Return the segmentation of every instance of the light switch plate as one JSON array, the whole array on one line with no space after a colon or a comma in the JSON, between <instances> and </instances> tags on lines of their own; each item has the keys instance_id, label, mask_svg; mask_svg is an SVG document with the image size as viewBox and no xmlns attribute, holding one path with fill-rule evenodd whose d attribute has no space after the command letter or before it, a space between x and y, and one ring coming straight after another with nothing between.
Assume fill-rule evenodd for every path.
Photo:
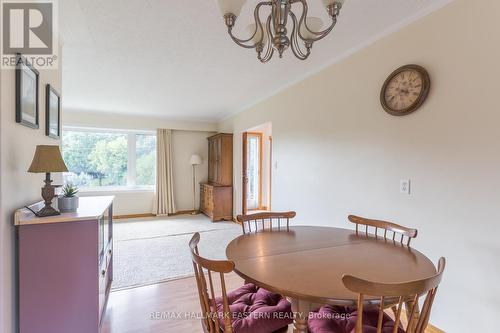
<instances>
[{"instance_id":1,"label":"light switch plate","mask_svg":"<svg viewBox=\"0 0 500 333\"><path fill-rule=\"evenodd\" d=\"M409 195L410 193L410 180L408 179L401 179L400 182L400 193Z\"/></svg>"}]
</instances>

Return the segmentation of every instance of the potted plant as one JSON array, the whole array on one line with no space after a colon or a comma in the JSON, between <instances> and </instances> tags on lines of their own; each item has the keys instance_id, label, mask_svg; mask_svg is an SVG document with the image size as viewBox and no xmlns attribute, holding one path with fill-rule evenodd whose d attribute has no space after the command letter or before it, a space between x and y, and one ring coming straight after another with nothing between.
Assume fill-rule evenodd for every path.
<instances>
[{"instance_id":1,"label":"potted plant","mask_svg":"<svg viewBox=\"0 0 500 333\"><path fill-rule=\"evenodd\" d=\"M70 183L67 184L62 187L62 195L58 199L58 207L61 212L74 212L78 209L79 203L79 199L76 195L78 192L78 188Z\"/></svg>"}]
</instances>

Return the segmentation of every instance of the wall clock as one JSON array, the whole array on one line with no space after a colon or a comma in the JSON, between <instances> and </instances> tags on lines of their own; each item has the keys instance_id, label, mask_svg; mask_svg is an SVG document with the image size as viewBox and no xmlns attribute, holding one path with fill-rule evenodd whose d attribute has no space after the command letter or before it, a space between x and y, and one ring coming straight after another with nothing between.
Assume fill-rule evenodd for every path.
<instances>
[{"instance_id":1,"label":"wall clock","mask_svg":"<svg viewBox=\"0 0 500 333\"><path fill-rule=\"evenodd\" d=\"M428 73L423 67L416 65L405 65L395 70L385 81L381 91L380 98L381 103L385 111L392 115L401 116L409 114L417 110L423 104L427 97L430 89L430 78Z\"/></svg>"}]
</instances>

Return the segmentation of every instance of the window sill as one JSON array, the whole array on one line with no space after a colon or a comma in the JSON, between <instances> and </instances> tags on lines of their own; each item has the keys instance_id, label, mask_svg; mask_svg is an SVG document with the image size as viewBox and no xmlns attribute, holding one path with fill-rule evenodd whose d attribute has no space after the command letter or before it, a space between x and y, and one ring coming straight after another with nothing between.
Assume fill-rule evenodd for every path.
<instances>
[{"instance_id":1,"label":"window sill","mask_svg":"<svg viewBox=\"0 0 500 333\"><path fill-rule=\"evenodd\" d=\"M104 193L130 193L135 192L133 193L144 192L153 192L156 190L152 187L136 187L132 188L124 187L107 187L103 188L81 188L78 192L83 194Z\"/></svg>"}]
</instances>

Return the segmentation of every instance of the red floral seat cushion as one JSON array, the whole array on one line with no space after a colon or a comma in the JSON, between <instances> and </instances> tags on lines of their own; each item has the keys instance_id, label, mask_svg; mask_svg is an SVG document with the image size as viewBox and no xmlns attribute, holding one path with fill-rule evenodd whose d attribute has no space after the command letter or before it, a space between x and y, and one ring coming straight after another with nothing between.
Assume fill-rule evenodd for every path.
<instances>
[{"instance_id":1,"label":"red floral seat cushion","mask_svg":"<svg viewBox=\"0 0 500 333\"><path fill-rule=\"evenodd\" d=\"M317 311L311 313L308 322L310 333L354 333L355 330L358 313L356 308L333 306L324 306ZM363 322L363 333L376 333L377 329L379 310L377 306L364 309L362 318ZM384 314L382 325L382 333L392 333L394 328L395 323L388 315ZM406 333L400 326L398 329L398 333Z\"/></svg>"},{"instance_id":2,"label":"red floral seat cushion","mask_svg":"<svg viewBox=\"0 0 500 333\"><path fill-rule=\"evenodd\" d=\"M280 295L270 292L251 283L247 283L241 287L227 294L232 323L233 333L271 333L287 326L293 322L293 316L290 303ZM219 315L219 322L222 329L223 327L223 307L222 298L216 298L217 311Z\"/></svg>"}]
</instances>

